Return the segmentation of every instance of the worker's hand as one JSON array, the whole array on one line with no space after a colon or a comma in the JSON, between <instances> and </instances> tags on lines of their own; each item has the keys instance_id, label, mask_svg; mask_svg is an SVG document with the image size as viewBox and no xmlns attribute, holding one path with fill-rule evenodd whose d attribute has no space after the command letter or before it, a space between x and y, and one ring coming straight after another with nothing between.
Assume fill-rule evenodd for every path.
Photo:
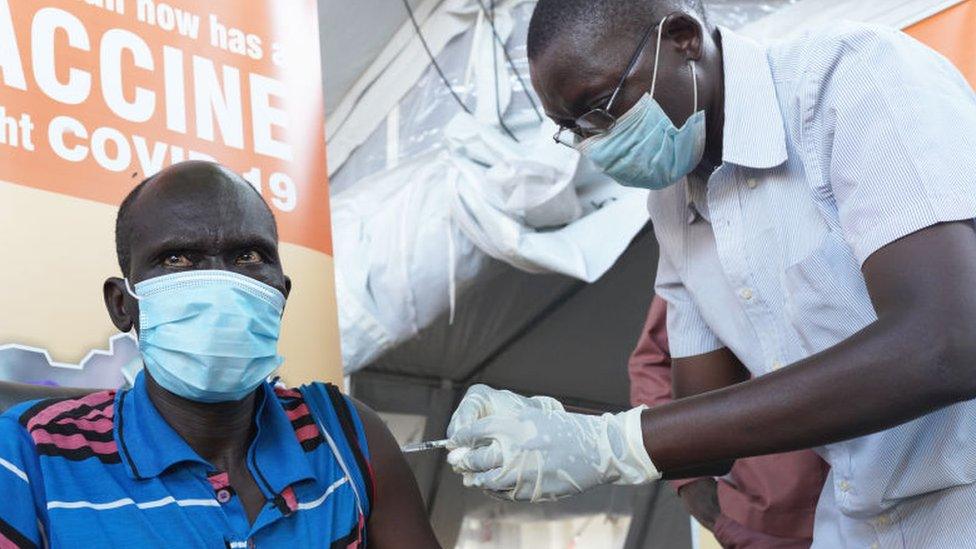
<instances>
[{"instance_id":1,"label":"worker's hand","mask_svg":"<svg viewBox=\"0 0 976 549\"><path fill-rule=\"evenodd\" d=\"M553 398L543 396L525 397L506 390L497 390L481 384L470 387L453 415L447 430L447 438L452 438L455 433L462 429L471 425L478 420L493 415L515 415L527 408L531 408L543 410L563 410L562 404Z\"/></svg>"},{"instance_id":2,"label":"worker's hand","mask_svg":"<svg viewBox=\"0 0 976 549\"><path fill-rule=\"evenodd\" d=\"M465 485L481 488L496 496L517 501L546 501L571 496L602 484L640 484L661 478L643 446L640 415L644 407L615 415L594 416L528 407L515 414L493 414L455 432L452 439L457 447L448 455L448 461L464 478Z\"/></svg>"},{"instance_id":3,"label":"worker's hand","mask_svg":"<svg viewBox=\"0 0 976 549\"><path fill-rule=\"evenodd\" d=\"M715 523L721 513L717 492L717 482L712 478L703 478L683 486L679 489L678 493L687 511L700 523L710 531L714 531Z\"/></svg>"}]
</instances>

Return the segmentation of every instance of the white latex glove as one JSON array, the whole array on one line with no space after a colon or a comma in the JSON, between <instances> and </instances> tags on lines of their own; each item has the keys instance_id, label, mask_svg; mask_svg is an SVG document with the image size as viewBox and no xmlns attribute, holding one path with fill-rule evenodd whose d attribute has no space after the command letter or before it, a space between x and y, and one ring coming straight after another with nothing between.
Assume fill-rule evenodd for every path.
<instances>
[{"instance_id":1,"label":"white latex glove","mask_svg":"<svg viewBox=\"0 0 976 549\"><path fill-rule=\"evenodd\" d=\"M652 462L643 445L640 416L645 407L639 407L624 413L595 416L569 413L562 410L549 410L526 408L516 414L494 414L456 431L452 439L456 447L447 457L454 470L463 475L465 485L484 489L497 496L517 501L549 501L571 496L602 484L636 485L659 479L661 475Z\"/></svg>"},{"instance_id":2,"label":"white latex glove","mask_svg":"<svg viewBox=\"0 0 976 549\"><path fill-rule=\"evenodd\" d=\"M462 429L470 426L478 420L497 414L513 416L528 408L543 410L554 410L563 411L564 409L560 402L550 397L541 396L525 397L506 390L497 390L482 384L470 387L453 415L447 430L447 438L452 438L455 433Z\"/></svg>"}]
</instances>

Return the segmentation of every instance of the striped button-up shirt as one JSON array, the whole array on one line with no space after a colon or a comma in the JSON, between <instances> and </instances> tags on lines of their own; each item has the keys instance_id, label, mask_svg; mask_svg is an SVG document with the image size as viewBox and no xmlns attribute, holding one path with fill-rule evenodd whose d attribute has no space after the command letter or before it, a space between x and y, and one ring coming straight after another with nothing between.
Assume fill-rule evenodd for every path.
<instances>
[{"instance_id":1,"label":"striped button-up shirt","mask_svg":"<svg viewBox=\"0 0 976 549\"><path fill-rule=\"evenodd\" d=\"M661 251L656 291L669 302L668 327L674 357L695 356L727 346L757 377L836 345L877 319L860 268L871 253L900 238L937 223L976 218L976 96L963 77L946 59L900 32L875 26L842 24L765 48L726 29L721 30L726 91L723 163L705 182L692 179L650 195L649 208ZM976 526L970 518L976 502L976 403L961 403L892 429L817 450L833 466L817 512L815 547L909 547L958 546L960 539L976 539Z\"/></svg>"}]
</instances>

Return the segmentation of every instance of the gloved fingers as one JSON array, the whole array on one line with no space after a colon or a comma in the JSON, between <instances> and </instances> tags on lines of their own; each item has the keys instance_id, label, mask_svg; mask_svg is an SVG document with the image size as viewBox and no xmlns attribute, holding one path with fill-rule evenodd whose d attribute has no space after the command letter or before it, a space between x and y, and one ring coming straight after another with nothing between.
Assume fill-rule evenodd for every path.
<instances>
[{"instance_id":1,"label":"gloved fingers","mask_svg":"<svg viewBox=\"0 0 976 549\"><path fill-rule=\"evenodd\" d=\"M496 441L493 442L487 446L476 448L469 448L465 447L457 449L449 453L448 457L448 461L455 471L459 473L473 473L486 471L502 467L503 463L503 455L500 444Z\"/></svg>"},{"instance_id":2,"label":"gloved fingers","mask_svg":"<svg viewBox=\"0 0 976 549\"><path fill-rule=\"evenodd\" d=\"M463 460L465 455L470 452L473 448L465 447L458 447L449 451L447 458L448 463L456 473L463 474L466 472L461 470L456 465Z\"/></svg>"},{"instance_id":3,"label":"gloved fingers","mask_svg":"<svg viewBox=\"0 0 976 549\"><path fill-rule=\"evenodd\" d=\"M475 385L469 389L452 416L451 420L447 429L448 438L453 438L455 433L460 430L469 426L476 421L486 416L490 413L490 404L488 399L484 396L484 392L487 387L482 385Z\"/></svg>"},{"instance_id":4,"label":"gloved fingers","mask_svg":"<svg viewBox=\"0 0 976 549\"><path fill-rule=\"evenodd\" d=\"M565 411L565 410L561 402L551 397L545 396L535 396L530 399L540 409L548 411Z\"/></svg>"},{"instance_id":5,"label":"gloved fingers","mask_svg":"<svg viewBox=\"0 0 976 549\"><path fill-rule=\"evenodd\" d=\"M531 502L544 501L545 476L546 472L544 468L545 464L539 451L522 453L518 468L519 472L515 485L511 491L511 497L513 501L527 501Z\"/></svg>"},{"instance_id":6,"label":"gloved fingers","mask_svg":"<svg viewBox=\"0 0 976 549\"><path fill-rule=\"evenodd\" d=\"M466 473L462 474L463 485L466 487L484 489L485 484L494 480L503 473L500 468L491 470L478 472Z\"/></svg>"},{"instance_id":7,"label":"gloved fingers","mask_svg":"<svg viewBox=\"0 0 976 549\"><path fill-rule=\"evenodd\" d=\"M514 495L522 481L525 468L527 456L525 452L516 454L512 459L504 460L501 467L487 471L470 474L472 486L491 492L496 492L510 500L514 500Z\"/></svg>"},{"instance_id":8,"label":"gloved fingers","mask_svg":"<svg viewBox=\"0 0 976 549\"><path fill-rule=\"evenodd\" d=\"M504 474L500 468L482 472L464 474L466 486L478 488L486 491L500 493L512 490L515 486L515 481L508 475Z\"/></svg>"},{"instance_id":9,"label":"gloved fingers","mask_svg":"<svg viewBox=\"0 0 976 549\"><path fill-rule=\"evenodd\" d=\"M533 503L544 502L553 502L568 498L582 493L583 489L571 475L563 470L557 470L545 483L540 475L533 489L529 490L529 485L525 486L514 495L513 501L529 501Z\"/></svg>"},{"instance_id":10,"label":"gloved fingers","mask_svg":"<svg viewBox=\"0 0 976 549\"><path fill-rule=\"evenodd\" d=\"M517 426L518 420L512 417L491 416L479 419L468 425L456 430L450 438L451 442L455 448L475 448L489 445L503 434L511 431Z\"/></svg>"},{"instance_id":11,"label":"gloved fingers","mask_svg":"<svg viewBox=\"0 0 976 549\"><path fill-rule=\"evenodd\" d=\"M510 502L515 501L514 495L512 491L498 492L489 491L485 490L483 493L493 499L500 501L506 502Z\"/></svg>"}]
</instances>

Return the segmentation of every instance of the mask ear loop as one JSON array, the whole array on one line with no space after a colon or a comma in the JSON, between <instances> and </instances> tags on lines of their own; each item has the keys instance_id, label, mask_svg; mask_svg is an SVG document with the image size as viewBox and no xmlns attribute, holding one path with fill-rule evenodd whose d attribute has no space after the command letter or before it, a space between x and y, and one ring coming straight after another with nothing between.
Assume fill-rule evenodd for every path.
<instances>
[{"instance_id":1,"label":"mask ear loop","mask_svg":"<svg viewBox=\"0 0 976 549\"><path fill-rule=\"evenodd\" d=\"M131 296L138 301L142 299L142 298L135 293L133 288L130 285L129 279L128 278L124 278L124 282L126 290L129 294Z\"/></svg>"},{"instance_id":2,"label":"mask ear loop","mask_svg":"<svg viewBox=\"0 0 976 549\"><path fill-rule=\"evenodd\" d=\"M136 294L131 286L128 278L126 277L124 279L124 283L127 293L139 302L142 298ZM128 333L128 334L132 339L138 343L139 339L138 334L135 327L135 322Z\"/></svg>"},{"instance_id":3,"label":"mask ear loop","mask_svg":"<svg viewBox=\"0 0 976 549\"><path fill-rule=\"evenodd\" d=\"M657 36L655 56L654 69L652 79L652 85L650 91L651 98L653 99L656 87L656 82L658 73L660 50L662 40L663 30L669 16L663 19L659 25L658 36Z\"/></svg>"},{"instance_id":4,"label":"mask ear loop","mask_svg":"<svg viewBox=\"0 0 976 549\"><path fill-rule=\"evenodd\" d=\"M651 98L653 99L655 93L659 64L660 49L663 35L663 29L669 16L663 19L660 24L657 37L656 46L654 68L652 79L652 85L650 91ZM693 114L698 112L698 97L697 76L695 64L693 60L687 61L691 67L693 83L693 98L694 105L693 110Z\"/></svg>"}]
</instances>

